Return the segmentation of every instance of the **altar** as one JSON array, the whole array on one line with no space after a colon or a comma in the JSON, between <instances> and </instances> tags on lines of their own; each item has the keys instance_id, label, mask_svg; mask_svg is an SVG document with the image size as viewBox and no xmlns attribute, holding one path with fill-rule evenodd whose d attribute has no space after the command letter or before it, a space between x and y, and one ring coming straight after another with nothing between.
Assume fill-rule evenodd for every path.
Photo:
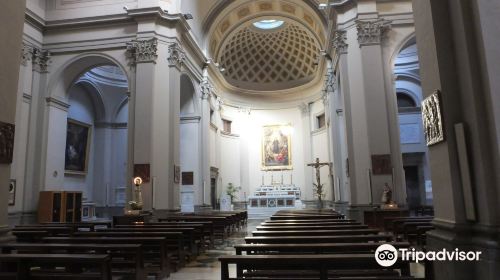
<instances>
[{"instance_id":1,"label":"altar","mask_svg":"<svg viewBox=\"0 0 500 280\"><path fill-rule=\"evenodd\" d=\"M248 213L251 217L260 218L267 217L282 209L290 209L301 208L302 204L300 200L301 193L300 188L292 184L277 184L275 185L263 185L257 188L253 195L248 197Z\"/></svg>"}]
</instances>

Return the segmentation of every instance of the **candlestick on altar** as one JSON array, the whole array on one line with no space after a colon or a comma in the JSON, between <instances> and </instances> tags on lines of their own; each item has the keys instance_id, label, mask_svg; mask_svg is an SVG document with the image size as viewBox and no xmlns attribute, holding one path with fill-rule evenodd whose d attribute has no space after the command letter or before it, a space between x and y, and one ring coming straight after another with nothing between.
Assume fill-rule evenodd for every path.
<instances>
[{"instance_id":1,"label":"candlestick on altar","mask_svg":"<svg viewBox=\"0 0 500 280\"><path fill-rule=\"evenodd\" d=\"M281 172L281 184L283 185L284 182L283 177L283 169Z\"/></svg>"},{"instance_id":2,"label":"candlestick on altar","mask_svg":"<svg viewBox=\"0 0 500 280\"><path fill-rule=\"evenodd\" d=\"M262 185L264 185L264 174L262 174Z\"/></svg>"},{"instance_id":3,"label":"candlestick on altar","mask_svg":"<svg viewBox=\"0 0 500 280\"><path fill-rule=\"evenodd\" d=\"M291 186L293 183L293 176L292 178L293 175L291 171L290 176L290 182Z\"/></svg>"}]
</instances>

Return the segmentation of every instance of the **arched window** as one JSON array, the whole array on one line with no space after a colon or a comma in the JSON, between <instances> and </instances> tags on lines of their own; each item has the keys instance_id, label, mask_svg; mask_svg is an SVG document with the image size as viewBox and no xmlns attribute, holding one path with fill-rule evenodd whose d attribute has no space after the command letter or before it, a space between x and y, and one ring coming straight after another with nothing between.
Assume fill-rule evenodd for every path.
<instances>
[{"instance_id":1,"label":"arched window","mask_svg":"<svg viewBox=\"0 0 500 280\"><path fill-rule=\"evenodd\" d=\"M417 107L415 100L412 97L405 93L398 92L397 95L397 100L398 108L412 108Z\"/></svg>"}]
</instances>

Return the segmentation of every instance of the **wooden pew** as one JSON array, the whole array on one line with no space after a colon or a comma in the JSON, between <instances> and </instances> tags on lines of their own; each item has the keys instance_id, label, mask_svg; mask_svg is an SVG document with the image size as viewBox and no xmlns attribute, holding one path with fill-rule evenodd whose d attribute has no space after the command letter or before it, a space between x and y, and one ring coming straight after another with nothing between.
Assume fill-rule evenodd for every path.
<instances>
[{"instance_id":1,"label":"wooden pew","mask_svg":"<svg viewBox=\"0 0 500 280\"><path fill-rule=\"evenodd\" d=\"M286 224L288 225L265 225L257 226L255 230L277 231L296 230L323 230L344 229L366 229L369 227L366 225L308 225L304 226L299 224L300 225L290 225Z\"/></svg>"},{"instance_id":2,"label":"wooden pew","mask_svg":"<svg viewBox=\"0 0 500 280\"><path fill-rule=\"evenodd\" d=\"M260 230L256 231L252 231L252 236L327 236L350 235L361 235L376 234L380 232L375 229L344 229L342 230L298 230L276 231L264 231Z\"/></svg>"},{"instance_id":3,"label":"wooden pew","mask_svg":"<svg viewBox=\"0 0 500 280\"><path fill-rule=\"evenodd\" d=\"M137 237L162 237L166 238L165 242L168 249L167 251L169 258L170 262L176 270L185 264L186 258L186 252L187 248L184 247L184 240L183 236L181 232L114 232L110 232L100 231L98 232L79 232L75 233L75 236L86 237L126 237L130 238L131 242Z\"/></svg>"},{"instance_id":4,"label":"wooden pew","mask_svg":"<svg viewBox=\"0 0 500 280\"><path fill-rule=\"evenodd\" d=\"M344 219L344 215L338 214L334 214L336 215L310 215L306 216L298 215L290 215L276 216L274 215L269 218L272 220L323 220L328 219L326 220L339 219Z\"/></svg>"},{"instance_id":5,"label":"wooden pew","mask_svg":"<svg viewBox=\"0 0 500 280\"><path fill-rule=\"evenodd\" d=\"M405 223L412 222L425 222L430 224L433 219L433 217L406 217L408 218L403 218L393 219L392 222L392 227L394 235L397 237L404 234L404 230L403 226Z\"/></svg>"},{"instance_id":6,"label":"wooden pew","mask_svg":"<svg viewBox=\"0 0 500 280\"><path fill-rule=\"evenodd\" d=\"M110 256L106 254L105 255L99 254L0 254L0 278L4 280L13 279L71 279L73 280L88 279L111 280ZM55 270L56 267L60 268L64 266L64 270Z\"/></svg>"},{"instance_id":7,"label":"wooden pew","mask_svg":"<svg viewBox=\"0 0 500 280\"><path fill-rule=\"evenodd\" d=\"M206 216L190 216L185 215L181 216L171 216L160 218L158 218L159 222L192 222L209 221L213 223L215 237L223 240L230 232L231 224L231 220L226 217Z\"/></svg>"},{"instance_id":8,"label":"wooden pew","mask_svg":"<svg viewBox=\"0 0 500 280\"><path fill-rule=\"evenodd\" d=\"M167 227L171 226L178 227L196 227L200 225L203 227L204 237L209 242L209 247L213 247L215 239L214 227L213 222L209 221L202 221L190 222L183 221L179 222L151 222L147 223L135 224L132 226L157 227ZM124 227L129 227L124 225L118 225L117 228Z\"/></svg>"},{"instance_id":9,"label":"wooden pew","mask_svg":"<svg viewBox=\"0 0 500 280\"><path fill-rule=\"evenodd\" d=\"M72 227L74 232L75 231L95 231L96 228L109 228L113 227L111 222L99 221L90 221L86 222L69 223L61 222L52 222L42 223L38 225L45 226L55 226Z\"/></svg>"},{"instance_id":10,"label":"wooden pew","mask_svg":"<svg viewBox=\"0 0 500 280\"><path fill-rule=\"evenodd\" d=\"M187 247L187 257L195 256L199 254L198 246L202 244L203 236L200 228L200 232L196 232L195 228L189 227L176 227L172 228L164 227L156 227L152 228L144 227L135 227L131 226L127 227L123 227L106 229L100 229L96 232L167 232L182 233L181 237L183 242L183 245Z\"/></svg>"},{"instance_id":11,"label":"wooden pew","mask_svg":"<svg viewBox=\"0 0 500 280\"><path fill-rule=\"evenodd\" d=\"M259 236L245 237L245 242L248 244L253 244L257 243L264 244L270 244L293 243L344 243L367 242L376 242L385 241L389 242L392 241L393 237L392 235L384 234L371 234L369 235L349 235L327 236Z\"/></svg>"},{"instance_id":12,"label":"wooden pew","mask_svg":"<svg viewBox=\"0 0 500 280\"><path fill-rule=\"evenodd\" d=\"M82 244L140 244L143 251L143 260L145 264L144 267L145 274L150 274L154 275L160 279L164 277L168 277L170 274L169 258L167 252L166 237L47 237L42 240L47 243Z\"/></svg>"},{"instance_id":13,"label":"wooden pew","mask_svg":"<svg viewBox=\"0 0 500 280\"><path fill-rule=\"evenodd\" d=\"M234 246L237 255L242 255L244 251L247 255L262 254L323 254L354 253L374 253L375 251L382 243L313 243L309 244L295 243L291 243L287 244L239 244ZM407 242L391 242L382 244L390 244L397 248L407 248L411 245Z\"/></svg>"},{"instance_id":14,"label":"wooden pew","mask_svg":"<svg viewBox=\"0 0 500 280\"><path fill-rule=\"evenodd\" d=\"M67 236L71 235L74 231L72 227L62 226L44 226L42 225L32 226L16 225L13 230L17 232L24 231L45 231L51 236Z\"/></svg>"},{"instance_id":15,"label":"wooden pew","mask_svg":"<svg viewBox=\"0 0 500 280\"><path fill-rule=\"evenodd\" d=\"M315 279L325 280L329 278L330 270L335 270L338 276L342 275L341 271L347 270L372 269L376 270L380 269L380 265L376 261L373 254L326 254L322 255L249 255L223 256L219 258L221 265L221 280L225 280L236 279L229 277L229 264L236 264L237 268L237 277L244 277L243 270L253 270L276 271L283 270L291 276L289 279L298 275L292 271L297 271L312 270L316 272ZM398 261L391 269L400 269L403 276L410 276L409 262Z\"/></svg>"},{"instance_id":16,"label":"wooden pew","mask_svg":"<svg viewBox=\"0 0 500 280\"><path fill-rule=\"evenodd\" d=\"M403 232L404 239L410 241L410 239L416 241L418 233L417 231L417 227L432 227L432 225L430 221L418 221L414 222L413 221L409 222L405 222L402 224Z\"/></svg>"},{"instance_id":17,"label":"wooden pew","mask_svg":"<svg viewBox=\"0 0 500 280\"><path fill-rule=\"evenodd\" d=\"M288 220L268 220L263 223L268 224L272 224L293 223L314 224L322 223L320 224L327 223L333 223L331 222L338 223L357 223L357 221L356 220L348 219L314 219L306 220L290 219Z\"/></svg>"},{"instance_id":18,"label":"wooden pew","mask_svg":"<svg viewBox=\"0 0 500 280\"><path fill-rule=\"evenodd\" d=\"M27 254L31 253L40 254L62 254L100 254L102 255L109 254L111 258L112 275L131 275L137 280L147 278L144 274L144 266L142 246L139 244L91 244L87 243L83 244L46 243L10 243L8 244L0 244L1 249L3 254L9 254L15 251L19 254Z\"/></svg>"},{"instance_id":19,"label":"wooden pew","mask_svg":"<svg viewBox=\"0 0 500 280\"><path fill-rule=\"evenodd\" d=\"M39 229L41 230L33 230L29 231L25 230L12 230L11 232L15 237L16 235L16 240L19 242L36 242L41 240L45 237L49 236L49 232L44 230Z\"/></svg>"}]
</instances>

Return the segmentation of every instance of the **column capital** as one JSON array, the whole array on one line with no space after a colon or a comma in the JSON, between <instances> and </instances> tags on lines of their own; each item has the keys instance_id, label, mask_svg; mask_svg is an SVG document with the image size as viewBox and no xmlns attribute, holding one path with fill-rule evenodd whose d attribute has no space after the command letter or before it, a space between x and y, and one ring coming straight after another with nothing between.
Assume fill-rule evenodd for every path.
<instances>
[{"instance_id":1,"label":"column capital","mask_svg":"<svg viewBox=\"0 0 500 280\"><path fill-rule=\"evenodd\" d=\"M326 76L325 85L325 92L327 93L331 92L335 92L337 88L337 79L333 68L332 67L328 67Z\"/></svg>"},{"instance_id":2,"label":"column capital","mask_svg":"<svg viewBox=\"0 0 500 280\"><path fill-rule=\"evenodd\" d=\"M310 111L310 107L308 103L302 103L298 105L299 108L303 114L308 114Z\"/></svg>"},{"instance_id":3,"label":"column capital","mask_svg":"<svg viewBox=\"0 0 500 280\"><path fill-rule=\"evenodd\" d=\"M222 97L217 96L215 100L216 108L219 112L220 110L221 112L222 106L224 103L224 101L220 98Z\"/></svg>"},{"instance_id":4,"label":"column capital","mask_svg":"<svg viewBox=\"0 0 500 280\"><path fill-rule=\"evenodd\" d=\"M207 79L203 79L201 83L200 84L201 97L203 100L207 100L210 95L213 91L213 87Z\"/></svg>"},{"instance_id":5,"label":"column capital","mask_svg":"<svg viewBox=\"0 0 500 280\"><path fill-rule=\"evenodd\" d=\"M31 46L27 45L23 43L22 45L21 58L21 64L25 66L27 66L28 61L32 61L33 57L34 48Z\"/></svg>"},{"instance_id":6,"label":"column capital","mask_svg":"<svg viewBox=\"0 0 500 280\"><path fill-rule=\"evenodd\" d=\"M183 65L185 58L186 58L185 53L181 46L177 43L174 42L169 45L168 48L169 57L167 59L170 67L175 67L179 68Z\"/></svg>"},{"instance_id":7,"label":"column capital","mask_svg":"<svg viewBox=\"0 0 500 280\"><path fill-rule=\"evenodd\" d=\"M337 54L346 54L347 52L348 44L345 42L347 41L346 32L345 30L336 30L334 33L332 41L332 46Z\"/></svg>"},{"instance_id":8,"label":"column capital","mask_svg":"<svg viewBox=\"0 0 500 280\"><path fill-rule=\"evenodd\" d=\"M128 43L127 44L126 53L127 57L130 61L129 65L135 65L138 63L142 63L151 62L156 63L157 56L157 47L158 43L156 38L152 38L147 40L134 40Z\"/></svg>"},{"instance_id":9,"label":"column capital","mask_svg":"<svg viewBox=\"0 0 500 280\"><path fill-rule=\"evenodd\" d=\"M33 48L33 54L32 58L33 68L36 71L43 73L48 72L48 67L51 62L51 54L49 51L41 49L35 48Z\"/></svg>"},{"instance_id":10,"label":"column capital","mask_svg":"<svg viewBox=\"0 0 500 280\"><path fill-rule=\"evenodd\" d=\"M356 23L358 34L358 38L359 46L373 45L380 44L385 34L391 27L391 21L381 18L374 20L357 20Z\"/></svg>"}]
</instances>

